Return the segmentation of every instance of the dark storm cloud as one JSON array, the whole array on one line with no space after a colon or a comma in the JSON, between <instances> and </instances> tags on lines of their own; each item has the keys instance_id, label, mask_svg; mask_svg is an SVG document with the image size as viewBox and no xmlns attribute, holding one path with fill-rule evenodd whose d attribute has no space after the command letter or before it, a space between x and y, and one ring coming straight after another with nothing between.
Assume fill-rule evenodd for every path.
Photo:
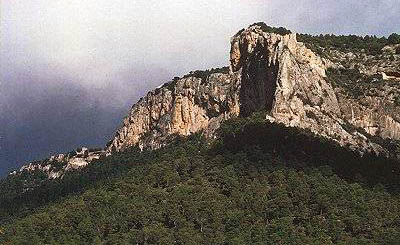
<instances>
[{"instance_id":1,"label":"dark storm cloud","mask_svg":"<svg viewBox=\"0 0 400 245\"><path fill-rule=\"evenodd\" d=\"M26 161L46 157L51 153L63 152L84 144L95 146L102 145L111 134L124 112L121 108L112 110L101 106L94 101L88 101L89 93L77 84L61 81L65 78L52 78L61 83L44 86L42 79L40 83L22 74L18 79L24 79L22 83L17 80L8 80L13 82L2 88L7 91L9 98L3 106L2 114L0 120L1 125L0 134L0 161L2 173Z\"/></svg>"},{"instance_id":2,"label":"dark storm cloud","mask_svg":"<svg viewBox=\"0 0 400 245\"><path fill-rule=\"evenodd\" d=\"M69 151L81 146L98 147L103 147L112 136L131 105L138 98L159 84L166 75L164 71L154 68L154 74L148 70L128 69L121 72L118 82L99 88L89 89L73 81L74 77L54 70L45 76L35 76L28 70L14 71L3 78L7 82L0 85L2 93L1 101L0 128L0 176L5 174L16 167L28 161L41 159L53 154Z\"/></svg>"},{"instance_id":3,"label":"dark storm cloud","mask_svg":"<svg viewBox=\"0 0 400 245\"><path fill-rule=\"evenodd\" d=\"M176 76L180 76L191 70L228 65L229 38L240 29L254 22L263 21L271 25L287 27L298 32L319 33L387 35L400 29L400 5L398 0L297 0L257 0L249 1L239 0L195 1L117 0L113 1L99 0L16 0L1 2L0 73L0 176L25 162L46 157L54 153L65 152L80 146L103 146L112 136L131 105L150 90Z\"/></svg>"}]
</instances>

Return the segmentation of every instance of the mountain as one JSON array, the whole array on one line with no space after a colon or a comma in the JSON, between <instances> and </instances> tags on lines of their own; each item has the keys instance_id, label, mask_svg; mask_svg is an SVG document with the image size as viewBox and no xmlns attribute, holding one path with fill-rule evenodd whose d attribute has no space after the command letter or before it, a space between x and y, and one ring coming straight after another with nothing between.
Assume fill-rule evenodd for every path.
<instances>
[{"instance_id":1,"label":"mountain","mask_svg":"<svg viewBox=\"0 0 400 245\"><path fill-rule=\"evenodd\" d=\"M95 158L121 151L134 146L144 149L157 149L167 144L176 135L186 136L202 131L207 137L212 138L222 122L238 116L248 116L257 111L267 111L266 120L284 124L289 127L297 127L310 130L315 133L361 153L372 152L388 156L398 154L390 150L400 137L400 99L398 95L400 91L400 77L397 70L400 64L400 59L397 50L400 45L388 45L388 39L368 37L362 38L355 36L346 37L326 36L313 37L308 35L292 33L284 28L272 28L262 23L258 23L240 31L231 39L230 66L202 71L194 71L181 78L177 77L152 91L133 105L113 139L108 143L104 152L96 152ZM58 165L64 166L58 171L48 172L47 176L62 176L65 170L71 169L69 160L55 156L46 160L30 164L31 167L23 167L20 171L46 168L55 158ZM359 47L351 49L346 44L353 43L358 41ZM85 160L85 165L91 161L92 157ZM366 51L367 46L376 51ZM298 36L303 42L297 41Z\"/></svg>"},{"instance_id":2,"label":"mountain","mask_svg":"<svg viewBox=\"0 0 400 245\"><path fill-rule=\"evenodd\" d=\"M202 71L194 71L181 78L177 77L152 91L133 105L115 136L104 149L80 149L26 165L0 182L0 242L17 244L29 241L37 244L66 243L112 244L141 243L253 243L269 241L278 243L392 243L400 240L399 222L400 201L398 197L400 174L400 104L399 45L392 42L392 38L296 34L284 28L272 28L260 22L240 31L231 38L230 66Z\"/></svg>"},{"instance_id":3,"label":"mountain","mask_svg":"<svg viewBox=\"0 0 400 245\"><path fill-rule=\"evenodd\" d=\"M177 78L152 92L135 104L114 138L107 147L107 152L120 151L136 145L142 149L148 147L156 149L166 144L168 138L174 134L186 136L202 130L210 137L223 121L233 117L250 115L254 112L263 110L268 112L267 120L282 123L288 126L309 129L313 132L360 152L372 151L378 154L389 154L385 148L370 137L375 135L399 140L400 136L399 110L394 99L398 88L397 83L385 85L381 92L375 91L363 98L369 103L344 96L347 91L333 88L336 72L348 72L339 62L346 62L338 58L345 56L338 52L328 58L321 58L296 39L296 34L285 32L281 34L265 31L271 31L262 24L251 26L235 35L231 40L230 67L223 74L218 70L192 73L182 78ZM400 62L397 54L392 62L396 65ZM378 68L385 71L388 65ZM363 70L374 70L364 66ZM375 62L374 67L381 63ZM368 59L365 63L370 64Z\"/></svg>"}]
</instances>

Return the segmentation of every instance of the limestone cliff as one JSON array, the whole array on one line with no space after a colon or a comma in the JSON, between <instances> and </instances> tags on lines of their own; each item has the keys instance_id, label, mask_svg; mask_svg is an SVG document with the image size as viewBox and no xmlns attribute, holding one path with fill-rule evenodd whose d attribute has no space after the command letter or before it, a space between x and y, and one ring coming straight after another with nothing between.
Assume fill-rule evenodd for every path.
<instances>
[{"instance_id":1,"label":"limestone cliff","mask_svg":"<svg viewBox=\"0 0 400 245\"><path fill-rule=\"evenodd\" d=\"M377 144L368 140L366 135L359 131L348 130L348 121L344 120L335 92L331 85L327 82L326 71L328 60L322 59L300 42L296 41L296 34L280 34L265 32L261 26L254 25L236 34L231 40L230 65L230 73L217 73L201 78L191 75L176 80L150 93L133 106L129 114L124 120L123 126L119 129L115 137L108 145L107 152L122 151L128 147L136 145L142 149L148 147L153 149L160 147L168 142L168 137L175 134L186 135L201 131L211 137L222 121L235 116L247 116L256 111L268 111L268 120L284 124L291 127L307 128L317 134L331 139L342 145L346 145L361 152L369 151L384 152L383 148Z\"/></svg>"},{"instance_id":2,"label":"limestone cliff","mask_svg":"<svg viewBox=\"0 0 400 245\"><path fill-rule=\"evenodd\" d=\"M211 136L219 126L221 122L231 117L239 115L239 98L240 78L237 73L221 73L217 72L202 77L192 74L180 79L177 79L149 93L136 104L132 108L128 115L124 120L123 125L117 132L115 137L109 144L107 149L109 153L115 151L121 151L131 146L136 145L142 149L146 147L153 149L158 148L167 143L170 136L175 135L182 135L186 136L202 130L206 135Z\"/></svg>"},{"instance_id":3,"label":"limestone cliff","mask_svg":"<svg viewBox=\"0 0 400 245\"><path fill-rule=\"evenodd\" d=\"M391 138L396 140L400 140L400 73L400 55L393 52L388 52L394 47L386 46L382 50L382 54L376 55L367 55L362 51L357 53L334 50L328 50L324 51L324 55L331 60L330 66L342 73L339 80L334 82L335 88L343 118L357 127L363 128L367 133L385 138ZM332 71L329 80L335 80L335 76L338 72ZM350 76L342 76L347 72Z\"/></svg>"},{"instance_id":4,"label":"limestone cliff","mask_svg":"<svg viewBox=\"0 0 400 245\"><path fill-rule=\"evenodd\" d=\"M346 131L345 126L346 122L342 119L339 103L332 87L326 80L326 66L325 61L315 54L302 43L296 41L296 34L280 35L273 33L265 33L259 26L253 26L232 38L231 59L231 66L233 71L241 71L240 110L245 116L257 110L267 110L269 113L268 120L281 123L291 127L307 128L315 133L333 140L342 145L347 145L355 150L381 152L384 150L379 145L368 141L366 136L360 132Z\"/></svg>"}]
</instances>

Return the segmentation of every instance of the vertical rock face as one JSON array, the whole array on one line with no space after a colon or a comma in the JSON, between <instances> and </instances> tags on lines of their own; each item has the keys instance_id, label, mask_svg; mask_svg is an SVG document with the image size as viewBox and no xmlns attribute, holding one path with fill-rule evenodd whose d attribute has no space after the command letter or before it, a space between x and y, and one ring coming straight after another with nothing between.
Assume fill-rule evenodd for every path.
<instances>
[{"instance_id":1,"label":"vertical rock face","mask_svg":"<svg viewBox=\"0 0 400 245\"><path fill-rule=\"evenodd\" d=\"M268 120L275 122L279 122L291 127L307 128L315 133L331 139L343 145L350 145L353 149L375 151L381 151L379 146L367 141L366 137L357 132L349 132L344 129L346 122L342 120L340 109L337 98L331 85L326 81L325 62L301 43L297 42L295 34L281 35L273 33L265 33L259 26L252 26L232 38L231 49L231 70L240 72L241 78L240 101L240 113L244 116L250 115L253 111L265 110L269 113Z\"/></svg>"},{"instance_id":2,"label":"vertical rock face","mask_svg":"<svg viewBox=\"0 0 400 245\"><path fill-rule=\"evenodd\" d=\"M291 113L296 116L301 117L300 113L297 108L292 109L290 104L307 104L313 107L317 107L327 113L336 116L340 116L340 112L337 100L332 88L325 80L325 66L322 60L302 44L297 42L295 34L290 34L283 36L272 33L265 33L257 26L253 26L233 38L231 52L231 66L233 71L237 71L241 69L242 83L242 87L240 91L241 113L248 114L255 110L266 109L276 115Z\"/></svg>"},{"instance_id":3,"label":"vertical rock face","mask_svg":"<svg viewBox=\"0 0 400 245\"><path fill-rule=\"evenodd\" d=\"M356 127L364 129L368 134L385 138L400 140L400 69L400 52L396 54L396 50L400 45L390 45L382 47L382 52L375 53L364 49L345 48L327 47L318 47L318 44L311 41L308 45L321 54L329 61L328 68L332 68L328 73L328 78L335 86L335 90L343 119ZM351 42L347 46L352 47Z\"/></svg>"},{"instance_id":4,"label":"vertical rock face","mask_svg":"<svg viewBox=\"0 0 400 245\"><path fill-rule=\"evenodd\" d=\"M246 116L250 115L252 112L266 109L271 110L274 99L277 84L276 84L279 68L279 61L270 56L276 51L275 48L270 49L269 41L274 45L280 43L277 39L281 37L277 35L269 35L270 41L265 39L262 31L259 33L246 30L240 35L233 38L231 46L231 69L234 71L241 71L240 108L241 115Z\"/></svg>"},{"instance_id":5,"label":"vertical rock face","mask_svg":"<svg viewBox=\"0 0 400 245\"><path fill-rule=\"evenodd\" d=\"M340 106L344 120L346 120L357 127L364 129L369 134L375 136L379 136L383 138L388 138L398 140L400 140L400 108L394 106L390 101L390 96L393 95L395 96L399 94L398 92L394 93L391 91L383 91L383 96L365 96L362 101L360 101L350 98L343 95L339 95Z\"/></svg>"}]
</instances>

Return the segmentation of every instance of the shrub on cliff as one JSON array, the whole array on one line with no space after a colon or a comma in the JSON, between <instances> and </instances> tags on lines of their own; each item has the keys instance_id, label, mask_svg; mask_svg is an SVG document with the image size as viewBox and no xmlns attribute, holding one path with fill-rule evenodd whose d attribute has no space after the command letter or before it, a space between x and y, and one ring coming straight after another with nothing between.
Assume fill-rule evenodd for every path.
<instances>
[{"instance_id":1,"label":"shrub on cliff","mask_svg":"<svg viewBox=\"0 0 400 245\"><path fill-rule=\"evenodd\" d=\"M269 33L274 33L282 35L292 34L290 33L293 33L289 30L283 27L274 27L270 26L263 22L258 22L251 25L250 26L250 27L255 26L260 26L262 30L263 31Z\"/></svg>"},{"instance_id":2,"label":"shrub on cliff","mask_svg":"<svg viewBox=\"0 0 400 245\"><path fill-rule=\"evenodd\" d=\"M388 81L384 81L381 76L377 75L367 75L360 73L358 69L353 69L339 68L341 69L327 68L327 77L328 79L334 87L339 87L343 89L349 95L355 98L359 98L367 94L374 89L380 86L382 87Z\"/></svg>"}]
</instances>

